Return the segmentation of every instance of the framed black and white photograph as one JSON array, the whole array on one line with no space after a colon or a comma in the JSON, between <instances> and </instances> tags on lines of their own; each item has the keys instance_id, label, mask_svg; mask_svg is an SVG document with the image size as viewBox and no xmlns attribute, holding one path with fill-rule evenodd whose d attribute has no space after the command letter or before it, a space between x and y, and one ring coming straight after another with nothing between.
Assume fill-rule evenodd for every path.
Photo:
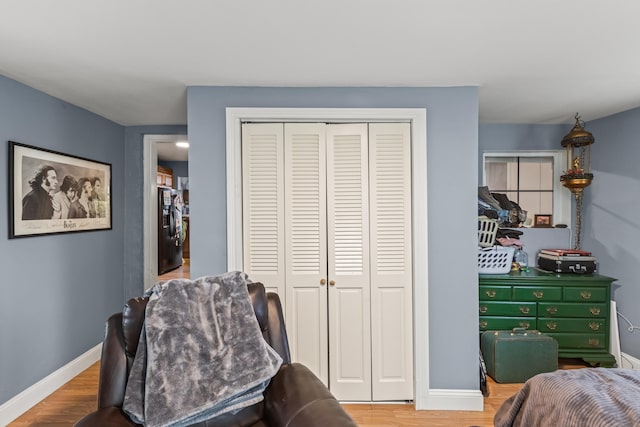
<instances>
[{"instance_id":1,"label":"framed black and white photograph","mask_svg":"<svg viewBox=\"0 0 640 427\"><path fill-rule=\"evenodd\" d=\"M111 183L111 164L88 159L16 142L9 141L9 238L98 230L107 230L112 228Z\"/></svg>"}]
</instances>

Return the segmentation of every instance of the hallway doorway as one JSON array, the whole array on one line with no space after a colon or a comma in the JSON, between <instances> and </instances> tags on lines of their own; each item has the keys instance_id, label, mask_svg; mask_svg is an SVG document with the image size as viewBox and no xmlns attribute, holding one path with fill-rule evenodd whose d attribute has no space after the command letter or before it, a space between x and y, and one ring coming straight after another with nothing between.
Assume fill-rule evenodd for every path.
<instances>
[{"instance_id":1,"label":"hallway doorway","mask_svg":"<svg viewBox=\"0 0 640 427\"><path fill-rule=\"evenodd\" d=\"M144 135L143 144L144 186L143 191L143 241L144 263L144 290L150 289L159 279L158 272L158 192L158 167L159 161L174 161L167 152L170 147L175 147L176 142L187 141L187 135L181 134L165 135ZM176 161L181 161L188 164L188 151L184 152L181 158L175 157ZM184 165L184 170L188 176L188 165ZM176 186L174 180L172 186Z\"/></svg>"}]
</instances>

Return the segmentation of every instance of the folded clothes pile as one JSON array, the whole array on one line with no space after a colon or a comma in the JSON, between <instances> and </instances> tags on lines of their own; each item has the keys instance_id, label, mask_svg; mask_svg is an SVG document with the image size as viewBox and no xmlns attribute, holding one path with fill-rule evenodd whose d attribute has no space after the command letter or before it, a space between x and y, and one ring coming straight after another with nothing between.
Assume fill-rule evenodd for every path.
<instances>
[{"instance_id":1,"label":"folded clothes pile","mask_svg":"<svg viewBox=\"0 0 640 427\"><path fill-rule=\"evenodd\" d=\"M497 219L501 227L519 227L527 219L527 212L520 207L516 202L509 200L506 194L500 193L492 193L487 186L478 187L478 215L487 217L493 219Z\"/></svg>"}]
</instances>

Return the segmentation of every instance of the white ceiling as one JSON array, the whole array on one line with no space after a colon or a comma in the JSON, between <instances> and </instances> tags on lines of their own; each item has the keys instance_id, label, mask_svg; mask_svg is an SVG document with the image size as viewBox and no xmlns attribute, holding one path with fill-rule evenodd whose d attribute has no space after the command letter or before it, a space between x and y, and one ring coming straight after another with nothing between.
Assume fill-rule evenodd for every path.
<instances>
[{"instance_id":1,"label":"white ceiling","mask_svg":"<svg viewBox=\"0 0 640 427\"><path fill-rule=\"evenodd\" d=\"M194 85L245 86L478 86L481 123L572 123L576 111L586 121L640 106L640 2L632 0L547 0L529 1L505 0L185 0L112 0L106 1L66 0L0 0L0 74L24 83L124 125L186 124L186 86Z\"/></svg>"}]
</instances>

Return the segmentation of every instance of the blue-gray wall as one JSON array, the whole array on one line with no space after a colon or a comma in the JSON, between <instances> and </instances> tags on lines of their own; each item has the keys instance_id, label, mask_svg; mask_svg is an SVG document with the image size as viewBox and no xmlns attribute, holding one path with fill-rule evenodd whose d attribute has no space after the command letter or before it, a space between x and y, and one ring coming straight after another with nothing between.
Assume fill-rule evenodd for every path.
<instances>
[{"instance_id":1,"label":"blue-gray wall","mask_svg":"<svg viewBox=\"0 0 640 427\"><path fill-rule=\"evenodd\" d=\"M189 87L188 92L188 121L190 148L189 156L191 220L191 271L194 276L223 272L226 268L226 226L225 107L354 108L427 108L427 144L429 261L430 371L430 387L449 389L478 389L477 280L476 228L478 109L478 88L271 88L231 87Z\"/></svg>"},{"instance_id":2,"label":"blue-gray wall","mask_svg":"<svg viewBox=\"0 0 640 427\"><path fill-rule=\"evenodd\" d=\"M518 124L479 124L479 131L478 181L480 186L482 182L483 160L483 153L488 152L501 152L535 150L558 150L562 149L560 142L563 136L571 130L571 125L540 125Z\"/></svg>"},{"instance_id":3,"label":"blue-gray wall","mask_svg":"<svg viewBox=\"0 0 640 427\"><path fill-rule=\"evenodd\" d=\"M635 326L640 326L640 277L639 273L640 259L640 172L640 145L638 135L640 119L640 109L635 109L598 120L586 123L585 128L595 136L595 142L592 147L592 168L594 179L590 187L584 190L583 226L582 230L583 242L582 247L591 251L598 256L600 273L619 279L614 286L614 299L617 303L618 311L631 321ZM619 318L620 335L622 351L640 359L640 330L631 333L626 330L629 326L623 319Z\"/></svg>"},{"instance_id":4,"label":"blue-gray wall","mask_svg":"<svg viewBox=\"0 0 640 427\"><path fill-rule=\"evenodd\" d=\"M107 316L122 307L124 180L124 127L84 110L4 77L0 76L0 166L5 184L0 206L0 270L3 275L0 285L0 405L101 342L104 332L104 323ZM8 239L8 198L7 194L8 140L24 143L112 164L112 230L95 231L13 239Z\"/></svg>"}]
</instances>

